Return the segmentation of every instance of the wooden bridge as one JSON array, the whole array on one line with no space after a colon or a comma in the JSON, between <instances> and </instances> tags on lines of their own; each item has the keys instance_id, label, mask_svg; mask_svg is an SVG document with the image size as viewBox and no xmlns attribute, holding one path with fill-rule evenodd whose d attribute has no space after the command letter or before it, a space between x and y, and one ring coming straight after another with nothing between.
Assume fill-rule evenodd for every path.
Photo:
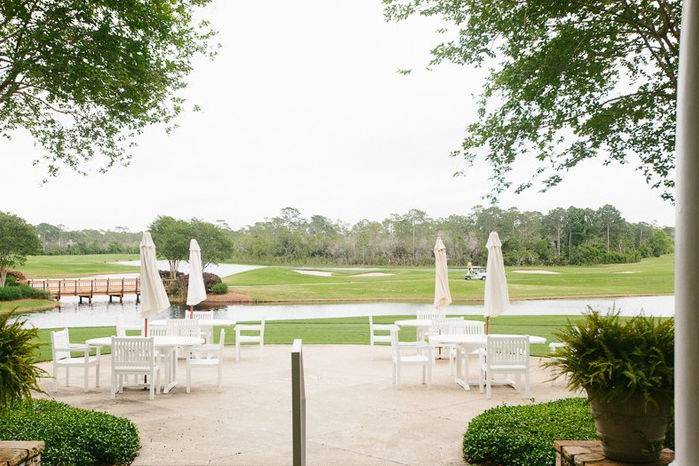
<instances>
[{"instance_id":1,"label":"wooden bridge","mask_svg":"<svg viewBox=\"0 0 699 466\"><path fill-rule=\"evenodd\" d=\"M139 278L129 278L81 279L56 279L28 280L28 285L48 292L51 297L58 300L63 296L78 296L81 304L85 298L91 304L93 296L100 295L108 296L111 303L114 298L119 298L121 303L125 294L135 294L137 303L140 301L140 295L141 291Z\"/></svg>"}]
</instances>

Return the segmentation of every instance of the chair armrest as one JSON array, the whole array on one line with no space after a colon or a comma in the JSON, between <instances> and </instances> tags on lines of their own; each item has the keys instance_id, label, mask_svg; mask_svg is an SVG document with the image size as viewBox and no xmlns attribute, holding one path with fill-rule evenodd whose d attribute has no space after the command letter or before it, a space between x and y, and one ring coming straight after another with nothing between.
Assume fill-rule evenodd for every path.
<instances>
[{"instance_id":1,"label":"chair armrest","mask_svg":"<svg viewBox=\"0 0 699 466\"><path fill-rule=\"evenodd\" d=\"M261 331L263 327L259 324L255 325L256 324L238 324L233 327L237 330L248 331Z\"/></svg>"},{"instance_id":2,"label":"chair armrest","mask_svg":"<svg viewBox=\"0 0 699 466\"><path fill-rule=\"evenodd\" d=\"M394 329L399 329L399 327L394 324L372 324L372 329L375 330L386 331L390 331Z\"/></svg>"}]
</instances>

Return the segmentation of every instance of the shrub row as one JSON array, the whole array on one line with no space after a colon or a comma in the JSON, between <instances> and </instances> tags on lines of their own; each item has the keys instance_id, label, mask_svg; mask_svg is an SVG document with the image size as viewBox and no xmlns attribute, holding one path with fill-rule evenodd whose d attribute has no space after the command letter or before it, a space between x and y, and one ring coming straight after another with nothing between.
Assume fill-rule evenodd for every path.
<instances>
[{"instance_id":1,"label":"shrub row","mask_svg":"<svg viewBox=\"0 0 699 466\"><path fill-rule=\"evenodd\" d=\"M8 286L0 287L0 301L9 301L21 299L49 299L49 296L47 292L40 289L34 288L27 285L14 285Z\"/></svg>"},{"instance_id":2,"label":"shrub row","mask_svg":"<svg viewBox=\"0 0 699 466\"><path fill-rule=\"evenodd\" d=\"M596 438L596 430L588 402L583 398L574 398L550 402L518 406L499 406L488 410L472 419L464 435L463 450L464 457L468 462L476 464L493 464L505 466L553 466L555 462L554 440L562 439L571 440L588 440Z\"/></svg>"},{"instance_id":3,"label":"shrub row","mask_svg":"<svg viewBox=\"0 0 699 466\"><path fill-rule=\"evenodd\" d=\"M0 413L0 440L42 440L47 444L42 459L42 464L49 466L56 465L92 465L96 464L121 465L130 464L135 458L140 447L140 443L137 428L130 420L101 412L76 408L58 402L46 400L35 400L13 403Z\"/></svg>"}]
</instances>

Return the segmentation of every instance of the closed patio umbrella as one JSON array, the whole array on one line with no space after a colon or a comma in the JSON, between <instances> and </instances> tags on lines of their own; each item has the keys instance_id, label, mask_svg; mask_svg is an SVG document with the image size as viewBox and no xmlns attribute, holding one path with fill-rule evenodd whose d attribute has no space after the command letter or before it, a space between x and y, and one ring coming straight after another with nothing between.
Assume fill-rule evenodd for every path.
<instances>
[{"instance_id":1,"label":"closed patio umbrella","mask_svg":"<svg viewBox=\"0 0 699 466\"><path fill-rule=\"evenodd\" d=\"M484 298L484 315L486 318L486 334L489 330L489 322L490 318L501 314L506 310L509 305L509 295L508 291L501 246L502 244L496 231L490 233L487 243L488 257L486 271L486 278Z\"/></svg>"},{"instance_id":2,"label":"closed patio umbrella","mask_svg":"<svg viewBox=\"0 0 699 466\"><path fill-rule=\"evenodd\" d=\"M434 307L440 311L452 302L448 279L448 272L446 248L440 236L438 237L434 248L435 262L435 286Z\"/></svg>"},{"instance_id":3,"label":"closed patio umbrella","mask_svg":"<svg viewBox=\"0 0 699 466\"><path fill-rule=\"evenodd\" d=\"M148 318L158 314L169 307L170 303L160 276L158 270L156 259L156 249L149 232L144 232L140 246L140 269L141 291L141 314L145 321L145 335L148 336Z\"/></svg>"},{"instance_id":4,"label":"closed patio umbrella","mask_svg":"<svg viewBox=\"0 0 699 466\"><path fill-rule=\"evenodd\" d=\"M193 317L193 306L203 301L207 298L203 275L203 271L200 248L196 239L191 239L190 243L189 266L189 274L186 305L190 306L190 317Z\"/></svg>"}]
</instances>

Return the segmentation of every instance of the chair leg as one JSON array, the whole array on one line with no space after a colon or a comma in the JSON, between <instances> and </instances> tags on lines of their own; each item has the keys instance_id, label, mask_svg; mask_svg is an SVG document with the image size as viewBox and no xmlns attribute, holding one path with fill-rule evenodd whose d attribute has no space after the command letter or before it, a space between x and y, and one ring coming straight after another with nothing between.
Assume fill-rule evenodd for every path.
<instances>
[{"instance_id":1,"label":"chair leg","mask_svg":"<svg viewBox=\"0 0 699 466\"><path fill-rule=\"evenodd\" d=\"M88 369L89 371L89 366L85 365L83 369L83 376L84 380L83 387L83 391L86 392L88 391L88 374L89 376Z\"/></svg>"},{"instance_id":2,"label":"chair leg","mask_svg":"<svg viewBox=\"0 0 699 466\"><path fill-rule=\"evenodd\" d=\"M263 356L264 348L264 341L261 336L260 338L259 355L261 357Z\"/></svg>"},{"instance_id":3,"label":"chair leg","mask_svg":"<svg viewBox=\"0 0 699 466\"><path fill-rule=\"evenodd\" d=\"M397 364L396 367L396 382L395 384L398 389L400 386L400 364Z\"/></svg>"},{"instance_id":4,"label":"chair leg","mask_svg":"<svg viewBox=\"0 0 699 466\"><path fill-rule=\"evenodd\" d=\"M486 396L489 400L492 396L491 381L491 374L486 373L486 382L485 380L486 387Z\"/></svg>"},{"instance_id":5,"label":"chair leg","mask_svg":"<svg viewBox=\"0 0 699 466\"><path fill-rule=\"evenodd\" d=\"M156 381L155 381L153 376L155 375L153 371L150 374L149 400L154 400L155 396Z\"/></svg>"},{"instance_id":6,"label":"chair leg","mask_svg":"<svg viewBox=\"0 0 699 466\"><path fill-rule=\"evenodd\" d=\"M422 384L426 384L426 379L427 365L425 364L423 365L422 366Z\"/></svg>"},{"instance_id":7,"label":"chair leg","mask_svg":"<svg viewBox=\"0 0 699 466\"><path fill-rule=\"evenodd\" d=\"M99 360L96 364L96 388L99 388L100 386L100 367Z\"/></svg>"},{"instance_id":8,"label":"chair leg","mask_svg":"<svg viewBox=\"0 0 699 466\"><path fill-rule=\"evenodd\" d=\"M432 379L432 367L433 366L429 365L427 367L427 384L428 388L430 387Z\"/></svg>"},{"instance_id":9,"label":"chair leg","mask_svg":"<svg viewBox=\"0 0 699 466\"><path fill-rule=\"evenodd\" d=\"M188 363L186 366L186 393L190 393L191 391L191 365Z\"/></svg>"},{"instance_id":10,"label":"chair leg","mask_svg":"<svg viewBox=\"0 0 699 466\"><path fill-rule=\"evenodd\" d=\"M217 389L219 390L221 389L222 375L222 361L219 361L218 368L218 374Z\"/></svg>"},{"instance_id":11,"label":"chair leg","mask_svg":"<svg viewBox=\"0 0 699 466\"><path fill-rule=\"evenodd\" d=\"M528 368L525 373L525 380L524 384L525 394L527 396L529 396L530 390L530 374Z\"/></svg>"}]
</instances>

